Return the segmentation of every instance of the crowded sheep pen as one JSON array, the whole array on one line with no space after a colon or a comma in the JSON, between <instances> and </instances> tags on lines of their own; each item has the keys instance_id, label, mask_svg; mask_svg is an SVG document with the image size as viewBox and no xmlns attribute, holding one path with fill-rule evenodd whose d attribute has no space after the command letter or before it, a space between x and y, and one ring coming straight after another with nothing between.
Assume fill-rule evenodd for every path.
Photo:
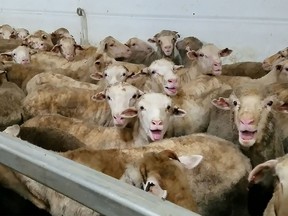
<instances>
[{"instance_id":1,"label":"crowded sheep pen","mask_svg":"<svg viewBox=\"0 0 288 216\"><path fill-rule=\"evenodd\" d=\"M223 0L217 5L210 0L185 2L181 0L174 8L172 0L155 2L136 3L129 0L124 1L126 5L110 0L97 6L92 0L66 1L52 5L45 0L42 5L28 6L19 0L0 7L0 215L79 216L115 215L204 216L288 216L288 65L287 33L281 30L288 22L288 17L277 17L280 9L284 12L282 4L271 8L269 2L259 0L251 4L243 17L237 17L237 8L246 8L248 1L236 4L228 10ZM214 13L205 5L215 6ZM269 16L265 14L267 9L272 11ZM258 8L259 16L252 12ZM284 0L276 0L284 4Z\"/></svg>"}]
</instances>

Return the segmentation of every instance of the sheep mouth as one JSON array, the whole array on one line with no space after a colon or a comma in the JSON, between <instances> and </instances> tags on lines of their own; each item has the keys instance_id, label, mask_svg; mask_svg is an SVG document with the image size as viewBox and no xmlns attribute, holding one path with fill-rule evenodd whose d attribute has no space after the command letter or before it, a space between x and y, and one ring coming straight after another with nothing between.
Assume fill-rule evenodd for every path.
<instances>
[{"instance_id":1,"label":"sheep mouth","mask_svg":"<svg viewBox=\"0 0 288 216\"><path fill-rule=\"evenodd\" d=\"M214 73L212 74L217 76L222 74L222 70L220 69L216 70L215 70L212 72Z\"/></svg>"},{"instance_id":2,"label":"sheep mouth","mask_svg":"<svg viewBox=\"0 0 288 216\"><path fill-rule=\"evenodd\" d=\"M119 57L114 59L117 61L124 61L126 59L123 57Z\"/></svg>"},{"instance_id":3,"label":"sheep mouth","mask_svg":"<svg viewBox=\"0 0 288 216\"><path fill-rule=\"evenodd\" d=\"M240 131L239 134L240 138L244 141L247 141L255 139L255 136L257 132L257 130L253 131L243 130L244 131Z\"/></svg>"},{"instance_id":4,"label":"sheep mouth","mask_svg":"<svg viewBox=\"0 0 288 216\"><path fill-rule=\"evenodd\" d=\"M162 130L158 129L154 130L150 129L151 135L150 136L153 141L161 140L162 138Z\"/></svg>"},{"instance_id":5,"label":"sheep mouth","mask_svg":"<svg viewBox=\"0 0 288 216\"><path fill-rule=\"evenodd\" d=\"M169 94L169 93L176 94L177 92L177 88L175 87L165 87L166 92Z\"/></svg>"}]
</instances>

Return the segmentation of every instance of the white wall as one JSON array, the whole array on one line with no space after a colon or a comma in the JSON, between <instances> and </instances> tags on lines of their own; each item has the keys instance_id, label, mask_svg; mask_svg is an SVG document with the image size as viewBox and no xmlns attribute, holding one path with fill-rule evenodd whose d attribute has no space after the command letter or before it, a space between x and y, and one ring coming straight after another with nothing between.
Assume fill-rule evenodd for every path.
<instances>
[{"instance_id":1,"label":"white wall","mask_svg":"<svg viewBox=\"0 0 288 216\"><path fill-rule=\"evenodd\" d=\"M147 39L163 29L175 30L179 32L182 38L193 35L207 42L212 42L222 48L228 47L234 50L233 54L230 58L230 61L241 61L250 60L261 61L267 56L287 46L288 33L287 29L288 23L288 0L216 0L113 0L12 0L0 0L0 24L6 23L16 27L23 27L33 32L40 29L50 32L60 27L67 27L79 42L81 31L81 18L76 14L76 10L79 6L84 9L87 15L88 23L88 36L91 44L96 44L106 36L111 35L119 39L120 41L125 42L131 37L137 36L142 39Z\"/></svg>"}]
</instances>

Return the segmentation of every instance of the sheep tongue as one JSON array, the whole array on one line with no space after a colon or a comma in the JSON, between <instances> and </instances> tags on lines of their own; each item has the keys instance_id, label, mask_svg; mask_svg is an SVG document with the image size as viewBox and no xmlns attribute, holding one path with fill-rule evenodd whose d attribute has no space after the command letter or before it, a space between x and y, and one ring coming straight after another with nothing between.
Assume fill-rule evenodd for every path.
<instances>
[{"instance_id":1,"label":"sheep tongue","mask_svg":"<svg viewBox=\"0 0 288 216\"><path fill-rule=\"evenodd\" d=\"M156 131L151 131L152 135L152 137L154 141L162 139L161 138L161 130L154 130Z\"/></svg>"},{"instance_id":2,"label":"sheep tongue","mask_svg":"<svg viewBox=\"0 0 288 216\"><path fill-rule=\"evenodd\" d=\"M243 131L239 134L241 134L241 138L244 140L250 140L254 138L254 136L255 132L245 131Z\"/></svg>"}]
</instances>

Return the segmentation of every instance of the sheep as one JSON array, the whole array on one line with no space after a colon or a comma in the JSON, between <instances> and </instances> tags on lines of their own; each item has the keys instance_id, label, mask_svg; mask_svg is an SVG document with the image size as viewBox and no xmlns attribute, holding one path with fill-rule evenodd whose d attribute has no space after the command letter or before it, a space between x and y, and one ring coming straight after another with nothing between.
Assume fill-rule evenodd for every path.
<instances>
[{"instance_id":1,"label":"sheep","mask_svg":"<svg viewBox=\"0 0 288 216\"><path fill-rule=\"evenodd\" d=\"M133 64L121 62L116 62L111 64L110 64L105 68L103 72L96 71L90 75L90 77L91 79L99 81L104 79L107 85L109 85L113 84L117 82L124 82L132 76L137 72L145 68L145 66L143 65L137 64Z\"/></svg>"},{"instance_id":2,"label":"sheep","mask_svg":"<svg viewBox=\"0 0 288 216\"><path fill-rule=\"evenodd\" d=\"M12 50L13 51L8 51L4 53L1 53L0 55L3 55L11 57L15 63L22 64L29 64L31 60L31 54L35 54L36 53L26 46L18 46L18 47Z\"/></svg>"},{"instance_id":3,"label":"sheep","mask_svg":"<svg viewBox=\"0 0 288 216\"><path fill-rule=\"evenodd\" d=\"M192 50L188 49L187 54L188 57L192 62L189 68L184 68L178 72L179 78L180 76L181 83L188 83L192 80L193 80L197 77L203 75L214 75L216 76L221 75L222 66L221 57L225 57L231 54L232 52L233 51L227 48L221 50L213 44L206 44L202 46L202 48L197 51Z\"/></svg>"},{"instance_id":4,"label":"sheep","mask_svg":"<svg viewBox=\"0 0 288 216\"><path fill-rule=\"evenodd\" d=\"M189 68L191 64L191 62L186 54L187 52L187 47L189 47L189 50L193 50L196 51L200 49L203 45L203 42L198 39L198 38L191 36L190 37L186 37L183 39L179 41L177 41L176 46L182 59L182 62L184 66Z\"/></svg>"},{"instance_id":5,"label":"sheep","mask_svg":"<svg viewBox=\"0 0 288 216\"><path fill-rule=\"evenodd\" d=\"M283 140L284 152L287 153L288 153L288 132L287 117L288 119L287 112L287 105L288 101L287 94L288 83L275 83L273 84L268 86L268 91L269 91L271 95L275 95L277 99L278 103L274 108L277 112L276 114L277 118L277 122L278 124L277 126L278 130L280 129L283 135Z\"/></svg>"},{"instance_id":6,"label":"sheep","mask_svg":"<svg viewBox=\"0 0 288 216\"><path fill-rule=\"evenodd\" d=\"M179 204L189 209L195 209L196 207L192 205L189 201L194 201L189 191L182 191L189 188L187 179L180 174L185 175L181 164L176 161L178 158L176 154L170 151L163 151L159 153L154 152L145 154L143 158L135 159L136 164L138 162L143 165L147 161L147 157L154 157L155 165L151 167L146 167L146 170L149 171L153 169L154 173L159 175L159 180L164 183L167 190L164 191L169 191L169 195L166 199L173 201L177 204ZM16 174L19 178L30 190L33 193L45 201L47 211L48 211L53 215L74 215L77 211L77 215L98 215L98 213L93 211L77 202L72 200L69 198L31 179L20 174ZM103 164L105 160L104 156L96 159L93 163L84 163L84 165L91 166L91 168L104 172L106 174L110 174L111 166L107 165L110 170L101 170L101 164ZM125 159L118 155L116 155L115 162L119 157L120 163L114 165L121 169L117 171L112 168L114 172L121 174L124 170ZM74 156L83 155L83 154L76 152L69 152L63 156L78 162L79 158L81 164L82 157L78 158ZM180 185L176 189L174 184L169 183L169 176L171 179L173 175L176 177L172 180ZM161 171L161 167L165 168L167 169L166 174ZM156 186L151 186L150 189L155 191ZM199 160L196 155L197 161L193 162L196 166ZM176 175L176 173L181 175ZM179 196L178 194L182 192ZM175 161L170 160L174 159Z\"/></svg>"},{"instance_id":7,"label":"sheep","mask_svg":"<svg viewBox=\"0 0 288 216\"><path fill-rule=\"evenodd\" d=\"M218 110L216 109L221 107L221 103L224 102L220 97L218 100L213 100L212 102L216 107L213 108L211 112L210 121L207 131L207 132L211 134L216 135L216 134L222 138L227 139L233 141L233 131L231 130L233 123L234 122L229 121L229 113L222 109L223 110ZM259 86L258 85L268 86L273 84L274 83L278 83L287 82L287 74L286 70L288 69L288 62L287 60L280 63L273 68L268 74L261 78L257 79L255 79L247 78L246 83L247 84ZM227 90L226 93L223 93L222 97L229 97L229 96L232 91L233 90ZM232 86L241 87L241 85L237 84L237 81L235 85L234 83ZM288 137L288 131L284 132ZM280 120L281 122L281 118L277 118L279 122ZM224 124L223 126L222 122L226 122L225 126ZM216 104L219 103L220 107ZM280 121L279 124L281 125ZM285 116L284 119L286 119ZM219 78L218 76L217 79ZM224 127L225 129L222 128Z\"/></svg>"},{"instance_id":8,"label":"sheep","mask_svg":"<svg viewBox=\"0 0 288 216\"><path fill-rule=\"evenodd\" d=\"M234 89L229 98L225 98L221 97L217 99L212 100L212 103L218 108L225 110L230 110L230 120L234 126L229 130L233 130L233 136L228 140L239 144L244 154L250 158L253 167L267 160L284 155L284 151L282 143L282 136L281 131L275 129L275 125L277 125L277 120L271 106L278 100L269 93L268 89L265 86L248 84L241 87L238 87ZM219 131L215 131L214 134L220 137L230 129L224 130L219 127ZM222 119L226 125L225 119ZM209 134L209 129L207 131Z\"/></svg>"},{"instance_id":9,"label":"sheep","mask_svg":"<svg viewBox=\"0 0 288 216\"><path fill-rule=\"evenodd\" d=\"M124 44L129 47L132 53L130 57L125 59L124 61L125 61L138 64L142 64L145 62L146 56L150 54L155 51L153 47L151 45L140 39L135 37L131 38Z\"/></svg>"},{"instance_id":10,"label":"sheep","mask_svg":"<svg viewBox=\"0 0 288 216\"><path fill-rule=\"evenodd\" d=\"M101 125L107 126L111 125L110 109L106 102L101 103L96 103L91 100L91 96L95 94L96 90L83 89L79 88L70 87L66 86L56 87L52 85L46 84L39 87L25 97L22 102L25 115L24 116L25 120L34 116L43 114L56 113L61 114L68 117L73 117L87 121L97 123Z\"/></svg>"},{"instance_id":11,"label":"sheep","mask_svg":"<svg viewBox=\"0 0 288 216\"><path fill-rule=\"evenodd\" d=\"M127 108L119 114L117 112L119 108L115 107L113 111L113 117L118 128L110 127L110 128L98 126L74 119L56 115L37 116L25 122L22 126L31 127L37 126L54 127L63 130L73 135L88 146L94 149L122 148L134 146L140 146L149 144L151 142L163 139L167 130L171 116L183 117L185 115L185 111L173 106L171 99L165 95L157 93L148 93L141 96L137 101L134 107ZM110 96L109 92L106 92L107 99L112 101L115 97ZM131 100L136 100L137 96L136 94L130 96ZM138 117L137 119L128 121L122 119L129 118L127 119ZM123 92L127 91L123 87ZM114 103L118 103L116 99ZM122 106L120 106L120 112L121 110ZM153 103L150 101L156 101Z\"/></svg>"},{"instance_id":12,"label":"sheep","mask_svg":"<svg viewBox=\"0 0 288 216\"><path fill-rule=\"evenodd\" d=\"M162 30L162 31L154 35L154 37L148 39L148 42L155 43L157 47L157 51L158 59L161 58L166 57L170 59L176 64L182 64L182 60L178 50L177 49L175 44L177 40L180 36L178 33L179 32L168 30ZM155 59L152 59L152 61L148 63L145 64L148 65L153 61L157 59Z\"/></svg>"},{"instance_id":13,"label":"sheep","mask_svg":"<svg viewBox=\"0 0 288 216\"><path fill-rule=\"evenodd\" d=\"M36 75L27 82L26 86L26 90L27 94L29 94L33 92L38 87L44 84L50 84L57 87L66 86L78 88L93 90L97 90L102 89L99 85L97 85L85 82L78 81L73 79L69 77L58 73L48 72L43 72Z\"/></svg>"},{"instance_id":14,"label":"sheep","mask_svg":"<svg viewBox=\"0 0 288 216\"><path fill-rule=\"evenodd\" d=\"M231 86L231 88L236 88L234 87L240 86L247 83L255 84L255 85L259 84L264 85L268 85L277 82L287 82L288 78L287 74L285 71L287 67L288 63L288 60L284 60L279 63L275 65L269 73L262 77L257 79L253 79L249 77L233 76L217 76L217 80L218 79L224 83Z\"/></svg>"},{"instance_id":15,"label":"sheep","mask_svg":"<svg viewBox=\"0 0 288 216\"><path fill-rule=\"evenodd\" d=\"M4 127L5 128L13 124L18 123L22 123L23 119L23 116L24 112L22 108L22 103L21 103L25 96L24 92L15 84L11 82L8 82L6 78L6 72L2 69L0 64L0 96L1 94L0 101L1 99L0 106L1 113L0 116L0 129Z\"/></svg>"},{"instance_id":16,"label":"sheep","mask_svg":"<svg viewBox=\"0 0 288 216\"><path fill-rule=\"evenodd\" d=\"M46 32L42 30L39 30L35 32L34 33L29 35L23 40L23 44L25 44L31 48L34 49L45 51L50 51L53 47L54 46L52 42L51 36Z\"/></svg>"},{"instance_id":17,"label":"sheep","mask_svg":"<svg viewBox=\"0 0 288 216\"><path fill-rule=\"evenodd\" d=\"M65 152L69 150L76 150L74 149L85 147L85 144L81 142L75 137L67 133L56 128L34 127L28 127L20 126L17 124L13 124L15 125L9 126L2 132L4 132L12 136L17 137L39 147L49 150L57 152Z\"/></svg>"},{"instance_id":18,"label":"sheep","mask_svg":"<svg viewBox=\"0 0 288 216\"><path fill-rule=\"evenodd\" d=\"M65 59L69 61L73 61L75 59L76 51L77 49L82 50L84 50L82 46L76 44L76 42L74 38L70 37L62 37L58 42L51 50L53 52L60 53Z\"/></svg>"},{"instance_id":19,"label":"sheep","mask_svg":"<svg viewBox=\"0 0 288 216\"><path fill-rule=\"evenodd\" d=\"M5 24L1 26L0 27L0 38L3 39L13 39L11 38L15 39L16 37L16 33L15 29L10 26L11 25Z\"/></svg>"},{"instance_id":20,"label":"sheep","mask_svg":"<svg viewBox=\"0 0 288 216\"><path fill-rule=\"evenodd\" d=\"M263 69L262 64L261 62L236 62L238 63L230 64L226 64L222 66L222 75L233 76L247 76L253 79L261 78L262 77L266 75L269 71Z\"/></svg>"},{"instance_id":21,"label":"sheep","mask_svg":"<svg viewBox=\"0 0 288 216\"><path fill-rule=\"evenodd\" d=\"M74 37L71 35L70 34L69 30L68 30L65 28L62 27L57 29L51 33L51 39L54 45L56 45L58 42L63 36L68 37Z\"/></svg>"},{"instance_id":22,"label":"sheep","mask_svg":"<svg viewBox=\"0 0 288 216\"><path fill-rule=\"evenodd\" d=\"M279 51L271 56L268 57L264 59L262 65L263 69L269 71L271 70L273 66L282 61L286 59L287 59L288 55L288 48L286 48L284 49Z\"/></svg>"},{"instance_id":23,"label":"sheep","mask_svg":"<svg viewBox=\"0 0 288 216\"><path fill-rule=\"evenodd\" d=\"M6 52L10 50L12 50L16 48L22 44L22 41L21 40L13 39L1 39L0 37L0 53L2 53Z\"/></svg>"},{"instance_id":24,"label":"sheep","mask_svg":"<svg viewBox=\"0 0 288 216\"><path fill-rule=\"evenodd\" d=\"M109 56L115 58L115 60L122 60L130 57L132 53L129 47L121 43L117 40L111 36L107 36L107 37L100 41L98 49L99 52L102 53L106 52Z\"/></svg>"},{"instance_id":25,"label":"sheep","mask_svg":"<svg viewBox=\"0 0 288 216\"><path fill-rule=\"evenodd\" d=\"M267 181L267 178L271 178L276 183L274 193L265 210L263 216L284 216L288 214L288 209L286 204L287 200L287 187L286 189L287 181L286 175L287 165L287 155L274 159L269 160L262 163L255 167L250 173L248 177L248 181L254 184L259 184L259 182L263 182Z\"/></svg>"},{"instance_id":26,"label":"sheep","mask_svg":"<svg viewBox=\"0 0 288 216\"><path fill-rule=\"evenodd\" d=\"M144 147L138 148L101 150L79 149L60 154L65 157L119 179L130 184L141 187L143 181L141 173L140 167L142 163L136 162L147 152L160 152L168 149L176 153L181 162L185 161L194 155L202 155L203 159L199 165L193 169L183 168L188 179L190 191L194 198L198 206L200 214L204 216L212 215L216 216L231 215L235 212L239 215L247 215L246 200L246 188L248 183L247 179L248 173L252 169L248 159L240 153L240 151L233 144L229 142L211 135L199 134L192 135L169 139L156 142ZM51 192L47 192L47 189L40 186L32 180L24 177L23 179L32 193L36 193L48 199L51 206L55 206L56 204L60 203L58 199L52 203L53 198L56 196L50 197ZM167 188L167 194L172 193L177 191ZM177 175L175 181L178 182L181 176ZM150 168L146 165L146 172L149 173ZM168 168L167 172L172 172ZM154 179L148 179L153 182ZM179 163L175 160L174 163Z\"/></svg>"},{"instance_id":27,"label":"sheep","mask_svg":"<svg viewBox=\"0 0 288 216\"><path fill-rule=\"evenodd\" d=\"M16 29L17 37L18 39L23 40L29 35L29 31L27 29L23 28L18 28Z\"/></svg>"}]
</instances>

